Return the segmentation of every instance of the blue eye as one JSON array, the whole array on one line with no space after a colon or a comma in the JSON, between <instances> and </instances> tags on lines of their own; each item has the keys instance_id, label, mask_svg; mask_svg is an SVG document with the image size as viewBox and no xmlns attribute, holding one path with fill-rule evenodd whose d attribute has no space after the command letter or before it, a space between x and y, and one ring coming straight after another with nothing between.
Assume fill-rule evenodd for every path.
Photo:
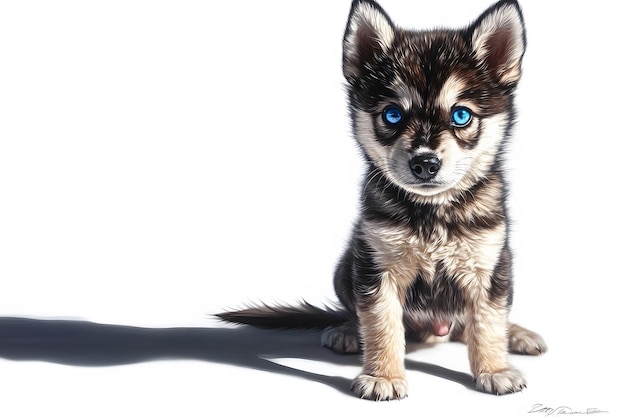
<instances>
[{"instance_id":1,"label":"blue eye","mask_svg":"<svg viewBox=\"0 0 626 417\"><path fill-rule=\"evenodd\" d=\"M383 112L383 119L387 124L392 125L397 125L402 121L403 117L402 112L399 107L395 106L388 106Z\"/></svg>"},{"instance_id":2,"label":"blue eye","mask_svg":"<svg viewBox=\"0 0 626 417\"><path fill-rule=\"evenodd\" d=\"M471 122L472 118L472 113L468 108L464 107L457 107L453 109L451 117L451 122L452 126L457 127L465 127Z\"/></svg>"}]
</instances>

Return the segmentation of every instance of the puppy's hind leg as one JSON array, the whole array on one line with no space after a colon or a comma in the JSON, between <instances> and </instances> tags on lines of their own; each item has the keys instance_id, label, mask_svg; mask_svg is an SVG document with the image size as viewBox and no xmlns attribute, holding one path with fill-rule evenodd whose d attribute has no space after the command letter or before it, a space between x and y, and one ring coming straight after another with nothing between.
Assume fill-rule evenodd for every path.
<instances>
[{"instance_id":1,"label":"puppy's hind leg","mask_svg":"<svg viewBox=\"0 0 626 417\"><path fill-rule=\"evenodd\" d=\"M321 338L322 346L326 347L337 353L358 353L361 349L361 345L358 326L359 321L356 312L355 297L353 289L354 271L354 266L355 260L352 248L349 248L344 254L336 269L334 279L334 285L337 296L349 317L348 321L341 325L327 327L323 332Z\"/></svg>"},{"instance_id":2,"label":"puppy's hind leg","mask_svg":"<svg viewBox=\"0 0 626 417\"><path fill-rule=\"evenodd\" d=\"M517 324L509 323L508 326L508 348L509 352L514 353L528 355L539 355L547 351L547 345L540 335Z\"/></svg>"},{"instance_id":3,"label":"puppy's hind leg","mask_svg":"<svg viewBox=\"0 0 626 417\"><path fill-rule=\"evenodd\" d=\"M357 324L354 321L350 321L342 325L327 327L322 333L321 340L322 346L326 347L337 353L347 354L352 353L358 353L360 350L360 343Z\"/></svg>"}]
</instances>

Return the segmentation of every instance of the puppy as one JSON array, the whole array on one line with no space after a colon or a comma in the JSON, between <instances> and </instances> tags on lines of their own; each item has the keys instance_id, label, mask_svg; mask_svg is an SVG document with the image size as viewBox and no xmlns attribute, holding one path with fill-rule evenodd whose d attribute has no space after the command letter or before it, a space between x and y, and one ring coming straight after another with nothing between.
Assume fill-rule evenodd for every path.
<instances>
[{"instance_id":1,"label":"puppy","mask_svg":"<svg viewBox=\"0 0 626 417\"><path fill-rule=\"evenodd\" d=\"M525 30L521 10L516 0L503 0L493 5L467 27L461 29L416 31L397 28L383 9L373 0L354 0L343 39L343 63L353 130L367 164L362 190L362 206L349 243L337 267L334 282L340 306L323 309L304 303L298 306L259 306L217 315L225 321L268 327L326 327L322 335L323 345L337 352L362 352L363 372L353 381L352 390L362 398L378 400L400 399L407 395L404 361L406 336L423 341L444 340L464 341L468 346L470 365L477 390L501 395L522 390L527 384L521 374L508 363L507 352L536 355L547 350L540 335L507 321L512 300L511 253L509 246L502 155L514 121L514 93L521 75L521 63L525 50Z\"/></svg>"}]
</instances>

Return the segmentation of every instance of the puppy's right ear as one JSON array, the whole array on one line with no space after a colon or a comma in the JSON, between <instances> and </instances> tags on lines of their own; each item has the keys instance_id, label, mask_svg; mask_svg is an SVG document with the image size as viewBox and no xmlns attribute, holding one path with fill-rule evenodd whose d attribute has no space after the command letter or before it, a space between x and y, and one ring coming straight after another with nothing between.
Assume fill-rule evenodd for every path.
<instances>
[{"instance_id":1,"label":"puppy's right ear","mask_svg":"<svg viewBox=\"0 0 626 417\"><path fill-rule=\"evenodd\" d=\"M343 41L343 73L348 81L354 80L363 74L366 64L373 63L376 57L386 52L391 48L395 35L394 26L385 11L375 2L371 0L354 0L351 9Z\"/></svg>"}]
</instances>

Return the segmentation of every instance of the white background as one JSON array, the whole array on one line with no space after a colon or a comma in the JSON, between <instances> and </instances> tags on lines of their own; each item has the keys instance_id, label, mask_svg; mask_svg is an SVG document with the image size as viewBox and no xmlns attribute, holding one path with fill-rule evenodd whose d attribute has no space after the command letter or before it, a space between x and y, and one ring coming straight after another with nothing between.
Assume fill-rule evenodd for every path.
<instances>
[{"instance_id":1,"label":"white background","mask_svg":"<svg viewBox=\"0 0 626 417\"><path fill-rule=\"evenodd\" d=\"M448 415L523 416L539 403L549 407L567 406L576 412L596 408L619 416L626 408L617 393L625 372L616 335L621 331L624 233L623 164L623 14L613 2L522 2L529 36L523 78L518 91L518 123L508 158L517 292L511 319L540 332L549 343L550 353L540 358L512 357L529 381L526 392L501 398L478 393L463 385L469 371L466 348L453 343L410 352L409 399L381 404L358 400L344 391L359 370L357 358L333 355L317 347L317 333L278 333L221 327L207 315L256 300L293 302L301 297L318 304L333 298L332 273L355 218L362 163L350 133L341 68L341 42L350 1L246 1L230 2L106 1L0 2L0 284L0 414L13 416L162 415L207 416L220 414L328 415ZM435 2L386 0L382 4L398 24L417 28L464 25L480 14L490 1L439 0ZM31 321L48 332L41 342L11 335L6 325L21 327L14 318L83 320L96 323L74 343L54 332L73 329L73 323ZM155 342L137 327L175 328ZM125 343L125 329L139 345ZM97 346L82 348L91 339Z\"/></svg>"}]
</instances>

